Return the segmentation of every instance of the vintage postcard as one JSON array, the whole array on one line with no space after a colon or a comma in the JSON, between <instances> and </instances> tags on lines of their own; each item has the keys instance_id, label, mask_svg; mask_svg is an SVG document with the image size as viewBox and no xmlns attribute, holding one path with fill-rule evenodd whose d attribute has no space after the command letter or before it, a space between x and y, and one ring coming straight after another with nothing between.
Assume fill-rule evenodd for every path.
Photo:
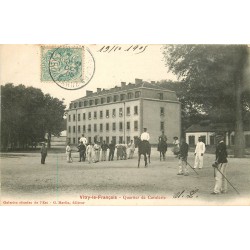
<instances>
[{"instance_id":1,"label":"vintage postcard","mask_svg":"<svg viewBox=\"0 0 250 250\"><path fill-rule=\"evenodd\" d=\"M71 44L36 45L0 45L1 123L1 150L0 155L1 177L1 205L6 206L38 205L59 206L124 205L250 205L250 45L194 45L134 44L97 44L93 45Z\"/></svg>"}]
</instances>

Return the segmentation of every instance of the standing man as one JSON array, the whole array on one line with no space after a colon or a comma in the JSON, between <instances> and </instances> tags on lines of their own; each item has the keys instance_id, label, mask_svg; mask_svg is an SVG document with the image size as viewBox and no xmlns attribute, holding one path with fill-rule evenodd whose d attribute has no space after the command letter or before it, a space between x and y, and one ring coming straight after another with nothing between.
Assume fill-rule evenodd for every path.
<instances>
[{"instance_id":1,"label":"standing man","mask_svg":"<svg viewBox=\"0 0 250 250\"><path fill-rule=\"evenodd\" d=\"M70 145L70 143L68 142L66 147L66 151L67 163L72 163L73 161L72 157L71 156L71 150L72 152Z\"/></svg>"},{"instance_id":2,"label":"standing man","mask_svg":"<svg viewBox=\"0 0 250 250\"><path fill-rule=\"evenodd\" d=\"M87 140L85 136L84 135L83 133L82 136L79 141L81 144L81 141L86 148L87 145Z\"/></svg>"},{"instance_id":3,"label":"standing man","mask_svg":"<svg viewBox=\"0 0 250 250\"><path fill-rule=\"evenodd\" d=\"M200 170L201 169L203 168L203 158L205 151L205 144L206 143L202 142L202 138L200 136L198 139L198 143L197 143L194 155L195 155L195 162L194 167L196 170L197 166Z\"/></svg>"},{"instance_id":4,"label":"standing man","mask_svg":"<svg viewBox=\"0 0 250 250\"><path fill-rule=\"evenodd\" d=\"M102 154L102 161L106 161L107 156L107 152L108 146L106 143L106 141L103 141L102 146L101 144Z\"/></svg>"},{"instance_id":5,"label":"standing man","mask_svg":"<svg viewBox=\"0 0 250 250\"><path fill-rule=\"evenodd\" d=\"M115 149L115 145L116 146L114 141L112 140L110 144L109 145L109 161L113 161Z\"/></svg>"},{"instance_id":6,"label":"standing man","mask_svg":"<svg viewBox=\"0 0 250 250\"><path fill-rule=\"evenodd\" d=\"M45 164L45 160L47 155L47 148L45 144L46 143L42 143L41 154L41 164Z\"/></svg>"},{"instance_id":7,"label":"standing man","mask_svg":"<svg viewBox=\"0 0 250 250\"><path fill-rule=\"evenodd\" d=\"M132 159L134 154L135 149L135 145L132 139L128 145L128 159Z\"/></svg>"},{"instance_id":8,"label":"standing man","mask_svg":"<svg viewBox=\"0 0 250 250\"><path fill-rule=\"evenodd\" d=\"M218 144L216 148L216 163L214 164L213 165L215 173L215 184L214 191L210 194L217 195L215 194L226 193L227 191L227 181L224 176L226 175L226 171L228 163L227 157L228 157L227 149L222 135L217 135L216 137ZM219 168L220 172L218 170Z\"/></svg>"},{"instance_id":9,"label":"standing man","mask_svg":"<svg viewBox=\"0 0 250 250\"><path fill-rule=\"evenodd\" d=\"M85 161L84 154L85 150L86 150L84 145L82 141L81 141L79 146L78 147L80 159L79 162L84 161Z\"/></svg>"},{"instance_id":10,"label":"standing man","mask_svg":"<svg viewBox=\"0 0 250 250\"><path fill-rule=\"evenodd\" d=\"M187 176L189 175L187 167L187 160L189 145L186 143L184 138L181 138L180 147L180 151L178 156L179 160L179 168L178 175L182 175Z\"/></svg>"}]
</instances>

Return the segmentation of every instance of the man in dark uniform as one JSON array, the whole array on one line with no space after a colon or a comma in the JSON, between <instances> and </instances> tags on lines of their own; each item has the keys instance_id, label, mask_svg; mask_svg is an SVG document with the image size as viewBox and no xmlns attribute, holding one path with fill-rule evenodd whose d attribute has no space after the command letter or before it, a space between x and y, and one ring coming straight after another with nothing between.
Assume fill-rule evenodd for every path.
<instances>
[{"instance_id":1,"label":"man in dark uniform","mask_svg":"<svg viewBox=\"0 0 250 250\"><path fill-rule=\"evenodd\" d=\"M226 145L224 141L224 139L222 135L217 135L216 137L218 144L216 148L216 162L213 166L215 170L215 184L214 191L210 194L217 195L215 194L226 193L227 191L227 181L224 176L226 175L226 171L228 163L227 157L228 155ZM219 168L220 172L218 170Z\"/></svg>"},{"instance_id":2,"label":"man in dark uniform","mask_svg":"<svg viewBox=\"0 0 250 250\"><path fill-rule=\"evenodd\" d=\"M47 155L47 148L45 144L46 143L42 143L41 154L41 164L45 164L45 160Z\"/></svg>"},{"instance_id":3,"label":"man in dark uniform","mask_svg":"<svg viewBox=\"0 0 250 250\"><path fill-rule=\"evenodd\" d=\"M84 146L83 141L81 141L78 147L80 160L78 160L80 161L78 162L85 161L85 157L84 156L86 151L85 144Z\"/></svg>"},{"instance_id":4,"label":"man in dark uniform","mask_svg":"<svg viewBox=\"0 0 250 250\"><path fill-rule=\"evenodd\" d=\"M181 138L180 147L180 151L178 156L179 160L179 168L178 175L182 175L187 176L189 175L187 167L187 160L189 145L186 143L184 138Z\"/></svg>"},{"instance_id":5,"label":"man in dark uniform","mask_svg":"<svg viewBox=\"0 0 250 250\"><path fill-rule=\"evenodd\" d=\"M109 161L113 161L115 149L115 145L116 146L114 141L112 140L110 144L109 145L109 151L110 149L109 154Z\"/></svg>"}]
</instances>

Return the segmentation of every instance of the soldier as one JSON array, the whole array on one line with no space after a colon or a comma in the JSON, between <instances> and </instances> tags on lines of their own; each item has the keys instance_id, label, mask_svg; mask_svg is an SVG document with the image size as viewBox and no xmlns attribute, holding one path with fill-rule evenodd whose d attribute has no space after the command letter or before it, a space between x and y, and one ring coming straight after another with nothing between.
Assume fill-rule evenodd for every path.
<instances>
[{"instance_id":1,"label":"soldier","mask_svg":"<svg viewBox=\"0 0 250 250\"><path fill-rule=\"evenodd\" d=\"M102 161L106 161L107 156L107 152L108 146L104 140L101 146L102 152Z\"/></svg>"},{"instance_id":2,"label":"soldier","mask_svg":"<svg viewBox=\"0 0 250 250\"><path fill-rule=\"evenodd\" d=\"M222 135L217 135L216 137L218 144L216 148L216 164L213 164L214 169L215 173L215 184L214 191L210 194L217 195L215 194L226 193L227 191L227 181L224 176L226 176L226 171L228 163L227 157L228 157L227 149ZM218 170L219 168L220 172Z\"/></svg>"},{"instance_id":3,"label":"soldier","mask_svg":"<svg viewBox=\"0 0 250 250\"><path fill-rule=\"evenodd\" d=\"M203 165L203 158L205 151L205 145L202 141L202 139L200 136L198 139L198 143L197 143L194 155L195 155L195 162L194 167L195 169L198 167L200 168L198 169L202 169Z\"/></svg>"},{"instance_id":4,"label":"soldier","mask_svg":"<svg viewBox=\"0 0 250 250\"><path fill-rule=\"evenodd\" d=\"M66 151L67 163L72 163L73 161L72 157L71 156L71 150L72 152L70 145L70 143L68 142L66 147Z\"/></svg>"},{"instance_id":5,"label":"soldier","mask_svg":"<svg viewBox=\"0 0 250 250\"><path fill-rule=\"evenodd\" d=\"M114 143L113 139L109 145L109 151L110 149L109 154L109 161L113 161L115 149L115 141Z\"/></svg>"},{"instance_id":6,"label":"soldier","mask_svg":"<svg viewBox=\"0 0 250 250\"><path fill-rule=\"evenodd\" d=\"M187 160L189 145L186 143L184 138L181 138L180 149L179 156L178 154L179 162L179 168L178 175L182 175L187 176L189 175L187 167Z\"/></svg>"},{"instance_id":7,"label":"soldier","mask_svg":"<svg viewBox=\"0 0 250 250\"><path fill-rule=\"evenodd\" d=\"M41 154L41 164L45 164L45 160L47 156L47 148L45 144L46 143L42 143Z\"/></svg>"},{"instance_id":8,"label":"soldier","mask_svg":"<svg viewBox=\"0 0 250 250\"><path fill-rule=\"evenodd\" d=\"M132 159L134 154L135 149L135 145L132 139L128 145L128 159Z\"/></svg>"}]
</instances>

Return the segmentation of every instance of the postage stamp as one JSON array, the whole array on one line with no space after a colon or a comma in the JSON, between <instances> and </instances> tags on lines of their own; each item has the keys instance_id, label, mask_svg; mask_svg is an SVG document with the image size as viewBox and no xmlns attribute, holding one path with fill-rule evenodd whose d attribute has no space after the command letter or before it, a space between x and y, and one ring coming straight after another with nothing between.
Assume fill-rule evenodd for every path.
<instances>
[{"instance_id":1,"label":"postage stamp","mask_svg":"<svg viewBox=\"0 0 250 250\"><path fill-rule=\"evenodd\" d=\"M95 68L95 63L94 58L89 49L84 46L67 45L59 46L53 45L55 46L41 46L41 82L54 82L62 88L70 90L74 90L79 89L87 85L92 78L94 74Z\"/></svg>"}]
</instances>

